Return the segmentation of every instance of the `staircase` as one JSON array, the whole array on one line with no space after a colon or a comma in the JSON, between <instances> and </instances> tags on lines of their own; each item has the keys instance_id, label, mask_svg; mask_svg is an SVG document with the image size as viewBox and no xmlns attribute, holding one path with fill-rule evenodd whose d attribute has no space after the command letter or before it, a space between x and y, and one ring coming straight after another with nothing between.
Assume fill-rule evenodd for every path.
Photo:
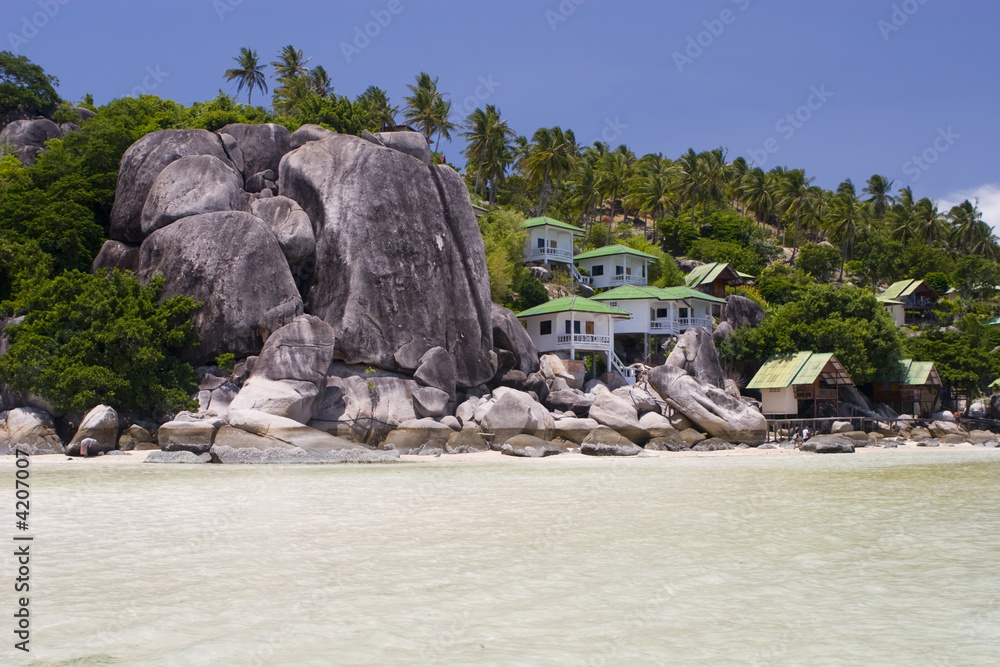
<instances>
[{"instance_id":1,"label":"staircase","mask_svg":"<svg viewBox=\"0 0 1000 667\"><path fill-rule=\"evenodd\" d=\"M585 285L590 286L592 282L591 278L582 275L574 264L569 264L571 274L575 281L581 284Z\"/></svg>"},{"instance_id":2,"label":"staircase","mask_svg":"<svg viewBox=\"0 0 1000 667\"><path fill-rule=\"evenodd\" d=\"M625 365L612 350L608 354L613 370L621 376L629 386L634 386L636 383L636 373L635 369Z\"/></svg>"}]
</instances>

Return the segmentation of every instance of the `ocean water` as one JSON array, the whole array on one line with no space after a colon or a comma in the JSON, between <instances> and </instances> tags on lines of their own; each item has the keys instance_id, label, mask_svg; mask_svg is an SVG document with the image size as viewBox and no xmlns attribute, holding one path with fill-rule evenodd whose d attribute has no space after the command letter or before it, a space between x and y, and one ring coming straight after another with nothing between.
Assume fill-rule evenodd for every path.
<instances>
[{"instance_id":1,"label":"ocean water","mask_svg":"<svg viewBox=\"0 0 1000 667\"><path fill-rule=\"evenodd\" d=\"M3 595L3 665L1000 665L1000 454L987 452L889 452L850 456L767 456L641 459L477 461L371 466L109 466L37 465L32 467L32 651L29 657L12 650L11 596ZM5 589L14 567L8 555L2 561ZM13 466L3 466L0 477L13 479Z\"/></svg>"}]
</instances>

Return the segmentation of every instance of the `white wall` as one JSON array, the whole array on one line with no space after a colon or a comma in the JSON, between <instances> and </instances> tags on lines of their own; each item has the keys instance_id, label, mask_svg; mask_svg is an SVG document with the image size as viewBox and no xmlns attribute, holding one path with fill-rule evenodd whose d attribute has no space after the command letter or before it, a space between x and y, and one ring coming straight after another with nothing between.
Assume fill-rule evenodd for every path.
<instances>
[{"instance_id":1,"label":"white wall","mask_svg":"<svg viewBox=\"0 0 1000 667\"><path fill-rule=\"evenodd\" d=\"M567 263L572 263L572 255L574 254L573 239L573 235L568 231L546 226L530 228L525 250L526 257L530 258L532 254L538 247L538 239L548 239L547 246L550 246L552 240L556 240L556 247L568 253L568 257L549 257L554 261L561 261Z\"/></svg>"},{"instance_id":2,"label":"white wall","mask_svg":"<svg viewBox=\"0 0 1000 667\"><path fill-rule=\"evenodd\" d=\"M599 289L619 286L625 284L645 284L648 274L648 270L644 271L647 260L628 255L613 255L581 260L577 262L578 266L586 269L592 278L592 287ZM616 266L624 266L631 270L630 274L633 279L631 283L619 281L615 282L611 280L616 274ZM603 274L599 276L594 275L595 266L603 266Z\"/></svg>"},{"instance_id":3,"label":"white wall","mask_svg":"<svg viewBox=\"0 0 1000 667\"><path fill-rule=\"evenodd\" d=\"M905 312L903 304L887 304L884 308L896 325L900 327L905 325Z\"/></svg>"},{"instance_id":4,"label":"white wall","mask_svg":"<svg viewBox=\"0 0 1000 667\"><path fill-rule=\"evenodd\" d=\"M761 389L762 397L762 412L765 414L797 414L797 402L794 396L794 389L790 386L780 389Z\"/></svg>"},{"instance_id":5,"label":"white wall","mask_svg":"<svg viewBox=\"0 0 1000 667\"><path fill-rule=\"evenodd\" d=\"M566 331L566 322L571 321L580 322L580 334L587 335L586 322L593 322L594 326L593 335L604 336L612 336L611 321L609 315L590 313L575 312L573 313L559 313L548 315L538 315L524 319L527 331L539 353L551 352L559 349L566 350L570 349L570 343L558 343L558 336L565 335ZM552 321L552 334L543 336L539 333L542 321ZM572 324L570 331L574 331Z\"/></svg>"}]
</instances>

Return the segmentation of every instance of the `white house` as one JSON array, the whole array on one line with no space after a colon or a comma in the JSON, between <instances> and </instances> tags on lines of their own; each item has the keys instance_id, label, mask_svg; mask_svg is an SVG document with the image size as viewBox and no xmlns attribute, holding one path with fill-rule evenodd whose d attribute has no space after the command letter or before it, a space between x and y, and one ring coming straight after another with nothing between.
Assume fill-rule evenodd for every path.
<instances>
[{"instance_id":1,"label":"white house","mask_svg":"<svg viewBox=\"0 0 1000 667\"><path fill-rule=\"evenodd\" d=\"M597 295L592 299L629 313L630 319L616 322L615 333L623 334L675 335L694 327L713 328L714 321L711 315L712 305L725 304L725 301L686 287L659 288L646 286L625 285Z\"/></svg>"},{"instance_id":2,"label":"white house","mask_svg":"<svg viewBox=\"0 0 1000 667\"><path fill-rule=\"evenodd\" d=\"M635 381L634 372L620 361L614 353L615 322L630 317L627 312L581 296L568 296L552 300L517 314L522 322L539 353L568 353L569 359L576 359L577 353L587 356L593 352L605 357L607 368L616 370L632 385Z\"/></svg>"},{"instance_id":3,"label":"white house","mask_svg":"<svg viewBox=\"0 0 1000 667\"><path fill-rule=\"evenodd\" d=\"M525 261L546 263L555 262L561 262L573 266L574 248L574 239L585 234L584 229L547 217L537 217L525 221L521 224L527 232L527 236L525 248Z\"/></svg>"},{"instance_id":4,"label":"white house","mask_svg":"<svg viewBox=\"0 0 1000 667\"><path fill-rule=\"evenodd\" d=\"M883 307L886 313L888 313L895 324L901 327L905 325L905 306L904 302L881 295L875 298Z\"/></svg>"},{"instance_id":5,"label":"white house","mask_svg":"<svg viewBox=\"0 0 1000 667\"><path fill-rule=\"evenodd\" d=\"M574 260L578 268L587 270L591 279L585 282L597 290L616 287L623 285L646 285L648 281L648 265L658 260L655 256L621 245L611 245L576 255Z\"/></svg>"}]
</instances>

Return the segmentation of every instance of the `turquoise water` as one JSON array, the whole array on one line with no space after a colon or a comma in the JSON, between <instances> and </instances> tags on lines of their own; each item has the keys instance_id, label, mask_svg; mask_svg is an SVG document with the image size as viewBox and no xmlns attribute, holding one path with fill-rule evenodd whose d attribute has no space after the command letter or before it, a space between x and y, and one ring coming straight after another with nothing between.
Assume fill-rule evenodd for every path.
<instances>
[{"instance_id":1,"label":"turquoise water","mask_svg":"<svg viewBox=\"0 0 1000 667\"><path fill-rule=\"evenodd\" d=\"M1000 510L1000 456L995 452L896 452L863 455L454 462L347 467L112 466L83 468L57 464L33 465L32 652L28 660L4 646L2 664L93 665L1000 665ZM3 596L3 617L10 619L10 599ZM0 476L13 478L13 468L4 462ZM3 577L13 570L8 556Z\"/></svg>"}]
</instances>

